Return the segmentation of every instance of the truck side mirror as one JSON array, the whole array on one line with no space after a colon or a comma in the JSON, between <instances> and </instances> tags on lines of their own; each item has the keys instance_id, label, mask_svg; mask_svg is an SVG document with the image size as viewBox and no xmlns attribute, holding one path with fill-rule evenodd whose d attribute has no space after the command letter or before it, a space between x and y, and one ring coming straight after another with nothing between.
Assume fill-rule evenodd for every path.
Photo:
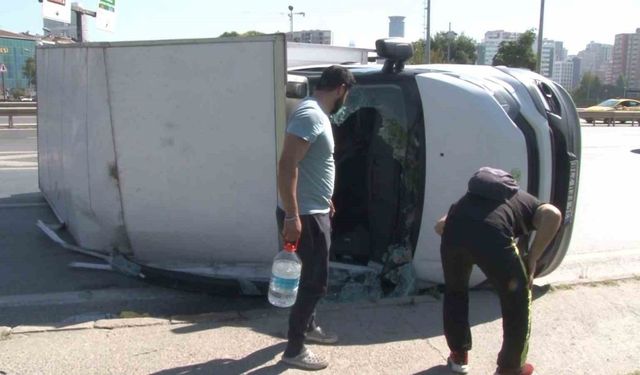
<instances>
[{"instance_id":1,"label":"truck side mirror","mask_svg":"<svg viewBox=\"0 0 640 375\"><path fill-rule=\"evenodd\" d=\"M286 87L286 97L289 98L300 99L305 98L308 94L308 84L305 82L287 82Z\"/></svg>"}]
</instances>

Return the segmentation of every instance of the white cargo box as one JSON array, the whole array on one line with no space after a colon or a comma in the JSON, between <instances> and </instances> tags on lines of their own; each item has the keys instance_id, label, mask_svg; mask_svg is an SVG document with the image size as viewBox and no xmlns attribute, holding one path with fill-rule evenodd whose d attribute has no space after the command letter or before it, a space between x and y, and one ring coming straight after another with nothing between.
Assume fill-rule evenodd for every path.
<instances>
[{"instance_id":1,"label":"white cargo box","mask_svg":"<svg viewBox=\"0 0 640 375\"><path fill-rule=\"evenodd\" d=\"M252 38L146 42L98 43L38 48L38 140L40 188L61 222L65 223L80 246L92 249L117 249L147 263L195 265L234 261L269 262L279 245L275 217L276 201L277 126L285 125L285 95L286 73L284 35Z\"/></svg>"}]
</instances>

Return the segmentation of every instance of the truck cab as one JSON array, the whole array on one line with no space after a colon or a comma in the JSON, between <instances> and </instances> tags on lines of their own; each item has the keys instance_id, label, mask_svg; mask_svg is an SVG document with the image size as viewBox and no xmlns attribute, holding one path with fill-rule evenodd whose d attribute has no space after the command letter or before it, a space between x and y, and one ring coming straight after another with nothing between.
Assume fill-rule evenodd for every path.
<instances>
[{"instance_id":1,"label":"truck cab","mask_svg":"<svg viewBox=\"0 0 640 375\"><path fill-rule=\"evenodd\" d=\"M526 191L562 210L564 222L556 238L543 255L536 271L540 277L556 269L567 252L573 224L580 159L580 128L575 106L567 92L558 84L530 71L503 67L456 65L404 65L410 46L393 38L377 42L377 53L386 59L385 65L345 65L354 74L356 81L343 108L331 117L335 141L336 182L334 194L336 213L333 219L331 257L338 262L386 265L398 249L409 255L418 279L438 283L443 281L439 253L439 238L432 228L437 219L447 212L449 205L465 193L467 179L481 166L493 166L509 171ZM293 109L302 96L313 93L313 88L325 66L289 68L287 109ZM476 284L485 279L476 269L471 280ZM529 238L521 238L518 245L526 252Z\"/></svg>"}]
</instances>

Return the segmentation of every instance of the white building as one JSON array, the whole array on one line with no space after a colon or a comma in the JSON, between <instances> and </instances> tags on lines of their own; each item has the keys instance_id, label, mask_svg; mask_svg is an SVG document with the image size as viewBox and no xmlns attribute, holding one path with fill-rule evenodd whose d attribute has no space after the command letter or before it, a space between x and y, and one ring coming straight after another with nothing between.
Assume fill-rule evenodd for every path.
<instances>
[{"instance_id":1,"label":"white building","mask_svg":"<svg viewBox=\"0 0 640 375\"><path fill-rule=\"evenodd\" d=\"M551 79L570 91L574 89L579 85L579 81L580 77L578 73L580 69L580 59L572 55L563 61L554 61L552 70L553 72Z\"/></svg>"},{"instance_id":2,"label":"white building","mask_svg":"<svg viewBox=\"0 0 640 375\"><path fill-rule=\"evenodd\" d=\"M551 79L553 71L555 59L555 42L550 40L544 40L542 46L540 64L540 74ZM532 47L537 54L537 40Z\"/></svg>"},{"instance_id":3,"label":"white building","mask_svg":"<svg viewBox=\"0 0 640 375\"><path fill-rule=\"evenodd\" d=\"M478 48L481 52L478 57L478 65L492 65L493 59L497 53L501 42L506 41L515 41L522 34L515 32L509 32L502 30L487 31L484 37Z\"/></svg>"},{"instance_id":4,"label":"white building","mask_svg":"<svg viewBox=\"0 0 640 375\"><path fill-rule=\"evenodd\" d=\"M332 31L328 30L303 30L301 31L294 31L293 34L287 32L287 40L294 42L301 43L319 44L332 45Z\"/></svg>"},{"instance_id":5,"label":"white building","mask_svg":"<svg viewBox=\"0 0 640 375\"><path fill-rule=\"evenodd\" d=\"M516 41L522 33L516 32L508 32L503 30L487 31L482 41L478 46L478 59L477 64L482 65L491 65L494 57L498 51L501 43L505 41ZM563 42L545 39L543 42L541 64L541 74L550 78L552 77L554 61L562 61L566 60L567 50L563 48ZM537 54L537 39L532 46L534 54Z\"/></svg>"},{"instance_id":6,"label":"white building","mask_svg":"<svg viewBox=\"0 0 640 375\"><path fill-rule=\"evenodd\" d=\"M593 41L587 45L585 50L579 52L578 56L581 60L580 78L581 77L588 72L595 74L603 84L614 84L611 82L612 76L612 58L613 46L609 44L594 43Z\"/></svg>"},{"instance_id":7,"label":"white building","mask_svg":"<svg viewBox=\"0 0 640 375\"><path fill-rule=\"evenodd\" d=\"M563 42L554 40L544 39L542 47L541 70L541 74L546 77L551 78L553 77L553 73L554 63L559 61L561 62L567 60L567 50L563 46ZM533 47L537 54L537 40L536 40Z\"/></svg>"}]
</instances>

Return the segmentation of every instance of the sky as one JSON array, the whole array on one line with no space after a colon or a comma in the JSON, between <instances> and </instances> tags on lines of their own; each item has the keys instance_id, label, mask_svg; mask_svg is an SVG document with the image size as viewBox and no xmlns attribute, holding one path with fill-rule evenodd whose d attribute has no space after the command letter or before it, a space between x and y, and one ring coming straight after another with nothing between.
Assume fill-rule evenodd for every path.
<instances>
[{"instance_id":1,"label":"sky","mask_svg":"<svg viewBox=\"0 0 640 375\"><path fill-rule=\"evenodd\" d=\"M294 6L294 12L305 12L304 16L294 15L294 30L323 29L333 30L333 45L374 48L375 40L388 35L388 16L405 16L405 36L412 41L425 37L425 0L323 0L256 0L234 1L206 0L117 0L117 26L113 33L96 30L94 19L89 19L89 41L111 41L204 38L216 37L226 31L244 32L252 30L268 33L289 31L288 5ZM621 33L634 33L640 26L640 0L613 0L608 2L599 0L545 0L543 38L563 41L570 54L577 54L590 42L613 44L615 35ZM458 34L463 33L480 43L486 31L495 30L522 32L528 29L538 29L541 0L431 0L431 32L447 31L449 27ZM16 32L42 33L41 4L36 0L0 0L0 29ZM98 0L79 0L80 4L89 9L96 10Z\"/></svg>"}]
</instances>

